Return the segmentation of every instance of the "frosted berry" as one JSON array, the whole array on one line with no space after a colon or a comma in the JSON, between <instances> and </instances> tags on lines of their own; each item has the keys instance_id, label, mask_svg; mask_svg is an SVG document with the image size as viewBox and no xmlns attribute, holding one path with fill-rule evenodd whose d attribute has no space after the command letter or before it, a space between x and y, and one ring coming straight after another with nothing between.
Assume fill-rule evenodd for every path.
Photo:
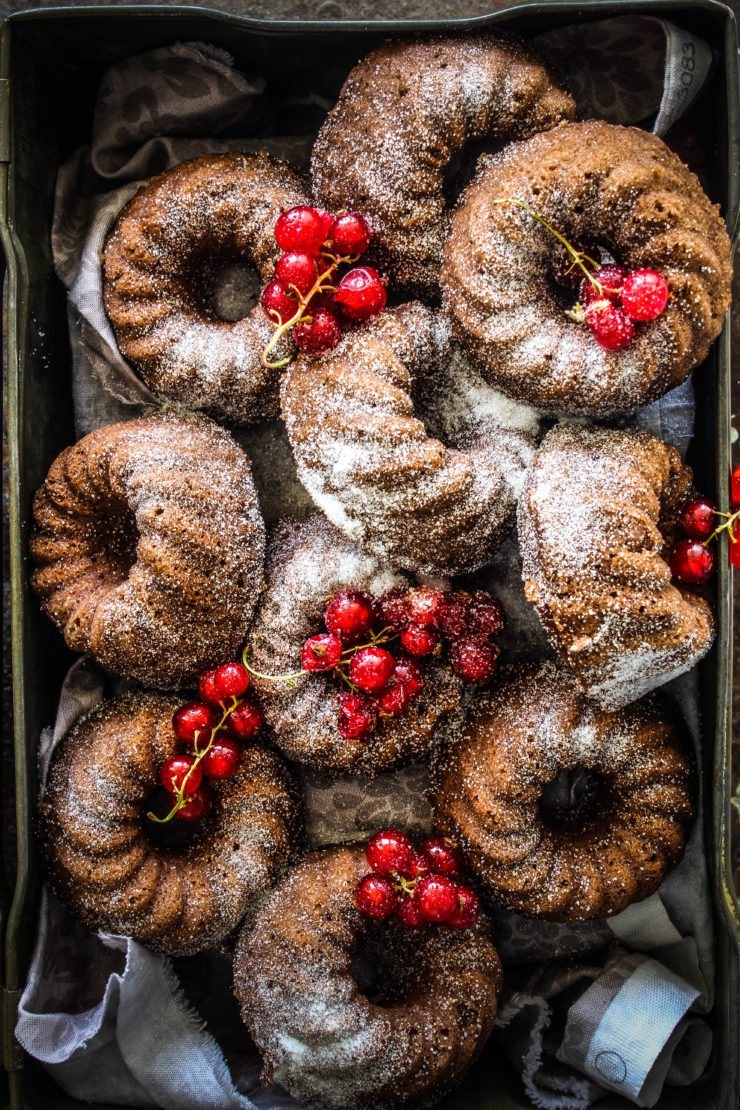
<instances>
[{"instance_id":1,"label":"frosted berry","mask_svg":"<svg viewBox=\"0 0 740 1110\"><path fill-rule=\"evenodd\" d=\"M264 719L261 709L253 701L245 700L229 715L227 722L229 730L241 741L247 741L256 736L262 726Z\"/></svg>"},{"instance_id":2,"label":"frosted berry","mask_svg":"<svg viewBox=\"0 0 740 1110\"><path fill-rule=\"evenodd\" d=\"M700 542L694 540L686 539L678 542L672 551L669 562L671 572L678 581L687 585L700 585L708 581L714 571L715 563L715 555L712 549Z\"/></svg>"},{"instance_id":3,"label":"frosted berry","mask_svg":"<svg viewBox=\"0 0 740 1110\"><path fill-rule=\"evenodd\" d=\"M350 693L345 693L341 695L338 725L340 735L345 739L359 739L372 733L376 724L376 715L370 704L360 696Z\"/></svg>"},{"instance_id":4,"label":"frosted berry","mask_svg":"<svg viewBox=\"0 0 740 1110\"><path fill-rule=\"evenodd\" d=\"M650 321L656 319L665 309L669 295L668 283L663 275L655 271L644 269L629 273L624 281L620 295L621 304L628 317L635 321Z\"/></svg>"},{"instance_id":5,"label":"frosted berry","mask_svg":"<svg viewBox=\"0 0 740 1110\"><path fill-rule=\"evenodd\" d=\"M209 779L220 780L227 779L233 776L238 769L240 760L240 748L234 741L227 738L216 737L211 746L202 759L200 764L204 773Z\"/></svg>"},{"instance_id":6,"label":"frosted berry","mask_svg":"<svg viewBox=\"0 0 740 1110\"><path fill-rule=\"evenodd\" d=\"M307 206L296 206L282 213L276 222L274 233L277 242L282 251L306 251L318 254L325 240L325 224L323 214L315 208Z\"/></svg>"},{"instance_id":7,"label":"frosted berry","mask_svg":"<svg viewBox=\"0 0 740 1110\"><path fill-rule=\"evenodd\" d=\"M420 667L411 659L404 657L399 657L396 661L394 673L394 679L406 688L409 698L412 699L420 692L424 684L424 677Z\"/></svg>"},{"instance_id":8,"label":"frosted berry","mask_svg":"<svg viewBox=\"0 0 740 1110\"><path fill-rule=\"evenodd\" d=\"M369 646L358 651L351 657L349 665L349 679L357 688L366 693L377 693L387 684L393 674L395 666L395 661L392 655L382 647L374 646Z\"/></svg>"},{"instance_id":9,"label":"frosted berry","mask_svg":"<svg viewBox=\"0 0 740 1110\"><path fill-rule=\"evenodd\" d=\"M495 645L480 637L455 640L451 647L449 657L453 671L466 682L482 684L488 682L492 677L497 667L499 650Z\"/></svg>"},{"instance_id":10,"label":"frosted berry","mask_svg":"<svg viewBox=\"0 0 740 1110\"><path fill-rule=\"evenodd\" d=\"M408 618L411 623L424 627L435 628L439 627L445 604L445 593L440 589L427 586L419 586L408 591L407 602Z\"/></svg>"},{"instance_id":11,"label":"frosted berry","mask_svg":"<svg viewBox=\"0 0 740 1110\"><path fill-rule=\"evenodd\" d=\"M331 229L334 223L335 218L333 214L321 208L316 208L317 211L322 221L322 226L323 236L322 245L328 241ZM327 267L330 263L326 263Z\"/></svg>"},{"instance_id":12,"label":"frosted berry","mask_svg":"<svg viewBox=\"0 0 740 1110\"><path fill-rule=\"evenodd\" d=\"M409 620L407 599L408 591L400 586L389 591L379 599L378 606L379 615L383 626L389 626L395 629L401 629Z\"/></svg>"},{"instance_id":13,"label":"frosted berry","mask_svg":"<svg viewBox=\"0 0 740 1110\"><path fill-rule=\"evenodd\" d=\"M421 852L428 863L430 871L447 876L449 878L457 878L462 874L463 868L462 854L457 846L447 838L440 836L431 836L421 845Z\"/></svg>"},{"instance_id":14,"label":"frosted berry","mask_svg":"<svg viewBox=\"0 0 740 1110\"><path fill-rule=\"evenodd\" d=\"M582 281L579 295L581 303L585 306L596 300L604 299L613 302L617 301L627 273L625 269L615 264L607 264L592 272L592 276L601 286L601 291L586 278Z\"/></svg>"},{"instance_id":15,"label":"frosted berry","mask_svg":"<svg viewBox=\"0 0 740 1110\"><path fill-rule=\"evenodd\" d=\"M296 343L300 350L310 354L319 354L332 349L337 345L341 336L339 324L335 315L327 309L319 307L312 311L310 320L296 325L293 330L293 335Z\"/></svg>"},{"instance_id":16,"label":"frosted berry","mask_svg":"<svg viewBox=\"0 0 740 1110\"><path fill-rule=\"evenodd\" d=\"M377 271L369 267L355 267L343 276L334 295L334 301L340 305L347 316L354 320L365 321L381 312L387 301L386 289Z\"/></svg>"},{"instance_id":17,"label":"frosted berry","mask_svg":"<svg viewBox=\"0 0 740 1110\"><path fill-rule=\"evenodd\" d=\"M274 324L283 324L292 319L298 310L298 301L277 281L272 281L266 286L261 295L260 302L264 311Z\"/></svg>"},{"instance_id":18,"label":"frosted berry","mask_svg":"<svg viewBox=\"0 0 740 1110\"><path fill-rule=\"evenodd\" d=\"M241 697L249 687L250 681L249 673L240 662L231 662L216 668L213 678L213 686L220 695L222 700Z\"/></svg>"},{"instance_id":19,"label":"frosted berry","mask_svg":"<svg viewBox=\"0 0 740 1110\"><path fill-rule=\"evenodd\" d=\"M355 899L358 910L364 915L376 920L384 920L395 910L398 902L398 897L392 882L383 876L376 874L371 874L364 877L359 883L355 895Z\"/></svg>"},{"instance_id":20,"label":"frosted berry","mask_svg":"<svg viewBox=\"0 0 740 1110\"><path fill-rule=\"evenodd\" d=\"M715 530L715 507L713 502L703 499L698 499L687 502L680 511L678 523L681 529L687 537L696 540L707 540Z\"/></svg>"},{"instance_id":21,"label":"frosted berry","mask_svg":"<svg viewBox=\"0 0 740 1110\"><path fill-rule=\"evenodd\" d=\"M199 677L198 684L198 692L202 701L215 706L220 705L222 698L214 683L216 669L214 668Z\"/></svg>"},{"instance_id":22,"label":"frosted berry","mask_svg":"<svg viewBox=\"0 0 740 1110\"><path fill-rule=\"evenodd\" d=\"M360 255L368 248L371 238L371 230L366 220L359 213L352 212L342 214L334 220L329 233L329 237L336 252L342 255Z\"/></svg>"},{"instance_id":23,"label":"frosted berry","mask_svg":"<svg viewBox=\"0 0 740 1110\"><path fill-rule=\"evenodd\" d=\"M445 601L440 622L441 631L449 639L455 639L469 631L469 615L472 598L468 593L455 591L445 595Z\"/></svg>"},{"instance_id":24,"label":"frosted berry","mask_svg":"<svg viewBox=\"0 0 740 1110\"><path fill-rule=\"evenodd\" d=\"M324 622L328 631L338 637L345 643L355 643L369 631L375 618L372 597L359 591L343 590L332 598L324 612Z\"/></svg>"},{"instance_id":25,"label":"frosted berry","mask_svg":"<svg viewBox=\"0 0 740 1110\"><path fill-rule=\"evenodd\" d=\"M425 923L421 916L413 897L403 897L399 901L395 911L395 916L405 928L417 928L423 926Z\"/></svg>"},{"instance_id":26,"label":"frosted berry","mask_svg":"<svg viewBox=\"0 0 740 1110\"><path fill-rule=\"evenodd\" d=\"M385 874L393 872L405 872L412 861L414 852L411 840L405 833L394 829L385 829L377 832L369 840L366 846L366 855L367 861L373 871Z\"/></svg>"},{"instance_id":27,"label":"frosted berry","mask_svg":"<svg viewBox=\"0 0 740 1110\"><path fill-rule=\"evenodd\" d=\"M176 818L183 821L193 821L202 819L208 812L212 805L212 795L207 785L203 782L196 792L190 796L184 806L177 810Z\"/></svg>"},{"instance_id":28,"label":"frosted berry","mask_svg":"<svg viewBox=\"0 0 740 1110\"><path fill-rule=\"evenodd\" d=\"M412 861L404 873L405 877L410 880L417 879L424 875L428 874L430 870L428 862L421 852L414 850Z\"/></svg>"},{"instance_id":29,"label":"frosted berry","mask_svg":"<svg viewBox=\"0 0 740 1110\"><path fill-rule=\"evenodd\" d=\"M301 666L304 671L312 672L333 670L340 661L343 649L341 641L334 635L328 633L315 635L308 638L303 645L301 656Z\"/></svg>"},{"instance_id":30,"label":"frosted berry","mask_svg":"<svg viewBox=\"0 0 740 1110\"><path fill-rule=\"evenodd\" d=\"M624 349L632 343L635 333L634 325L631 320L620 307L602 299L592 302L586 309L586 322L600 346L607 350L616 351Z\"/></svg>"},{"instance_id":31,"label":"frosted berry","mask_svg":"<svg viewBox=\"0 0 740 1110\"><path fill-rule=\"evenodd\" d=\"M282 255L277 262L275 269L275 277L288 291L293 292L291 287L295 287L300 295L305 296L311 289L317 280L318 274L315 259L305 251L293 251Z\"/></svg>"},{"instance_id":32,"label":"frosted berry","mask_svg":"<svg viewBox=\"0 0 740 1110\"><path fill-rule=\"evenodd\" d=\"M407 707L411 699L407 686L396 680L388 685L378 696L377 701L378 709L381 714L395 717L401 715Z\"/></svg>"},{"instance_id":33,"label":"frosted berry","mask_svg":"<svg viewBox=\"0 0 740 1110\"><path fill-rule=\"evenodd\" d=\"M460 929L470 928L477 921L480 906L477 894L471 888L458 883L456 890L457 904L455 910L445 923L449 926Z\"/></svg>"},{"instance_id":34,"label":"frosted berry","mask_svg":"<svg viewBox=\"0 0 740 1110\"><path fill-rule=\"evenodd\" d=\"M456 885L446 876L434 874L430 874L420 878L414 892L414 901L422 919L427 922L438 923L450 920L457 907L457 898Z\"/></svg>"},{"instance_id":35,"label":"frosted berry","mask_svg":"<svg viewBox=\"0 0 740 1110\"><path fill-rule=\"evenodd\" d=\"M419 658L431 655L437 647L439 642L439 635L431 629L412 624L403 630L400 638L403 649L411 655Z\"/></svg>"},{"instance_id":36,"label":"frosted berry","mask_svg":"<svg viewBox=\"0 0 740 1110\"><path fill-rule=\"evenodd\" d=\"M505 616L503 607L497 599L485 591L477 591L473 596L470 606L469 619L471 632L487 638L494 636L501 632L505 625Z\"/></svg>"},{"instance_id":37,"label":"frosted berry","mask_svg":"<svg viewBox=\"0 0 740 1110\"><path fill-rule=\"evenodd\" d=\"M202 772L200 764L196 766L194 758L188 755L174 755L165 760L160 770L160 780L165 789L172 795L181 790L186 796L194 794L202 782Z\"/></svg>"},{"instance_id":38,"label":"frosted berry","mask_svg":"<svg viewBox=\"0 0 740 1110\"><path fill-rule=\"evenodd\" d=\"M217 723L215 714L209 706L196 702L189 702L179 708L173 716L173 726L175 734L179 740L185 743L192 743L198 735L202 736L210 733Z\"/></svg>"}]
</instances>

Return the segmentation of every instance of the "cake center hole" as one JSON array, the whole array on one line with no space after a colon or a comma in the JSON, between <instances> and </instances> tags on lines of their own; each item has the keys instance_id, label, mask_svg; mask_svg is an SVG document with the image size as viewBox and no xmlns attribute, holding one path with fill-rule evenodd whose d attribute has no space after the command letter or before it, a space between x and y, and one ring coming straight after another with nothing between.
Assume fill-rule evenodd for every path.
<instances>
[{"instance_id":1,"label":"cake center hole","mask_svg":"<svg viewBox=\"0 0 740 1110\"><path fill-rule=\"evenodd\" d=\"M233 262L225 265L211 267L205 274L203 297L208 314L219 320L232 323L245 318L257 303L261 292L262 284L256 270L240 262Z\"/></svg>"},{"instance_id":2,"label":"cake center hole","mask_svg":"<svg viewBox=\"0 0 740 1110\"><path fill-rule=\"evenodd\" d=\"M90 526L92 531L90 550L91 561L95 564L101 576L112 583L119 584L126 580L132 567L136 561L136 551L139 535L134 514L124 502L111 504Z\"/></svg>"},{"instance_id":3,"label":"cake center hole","mask_svg":"<svg viewBox=\"0 0 740 1110\"><path fill-rule=\"evenodd\" d=\"M366 933L359 941L352 955L351 973L360 991L371 1004L378 1006L393 1006L402 1001L408 992L417 962L411 949L413 939L409 933L404 934L394 927L382 924L369 925ZM393 936L389 939L389 931L393 927Z\"/></svg>"},{"instance_id":4,"label":"cake center hole","mask_svg":"<svg viewBox=\"0 0 740 1110\"><path fill-rule=\"evenodd\" d=\"M554 828L567 830L584 828L598 820L603 814L608 801L608 786L601 775L581 767L560 771L556 777L544 787L540 800L540 814L545 823Z\"/></svg>"},{"instance_id":5,"label":"cake center hole","mask_svg":"<svg viewBox=\"0 0 740 1110\"><path fill-rule=\"evenodd\" d=\"M184 851L201 833L207 817L200 821L187 821L174 818L166 823L160 824L148 818L147 814L151 812L161 819L171 811L174 801L173 795L169 794L163 787L157 787L143 803L141 811L141 826L147 839L155 849L178 853Z\"/></svg>"}]
</instances>

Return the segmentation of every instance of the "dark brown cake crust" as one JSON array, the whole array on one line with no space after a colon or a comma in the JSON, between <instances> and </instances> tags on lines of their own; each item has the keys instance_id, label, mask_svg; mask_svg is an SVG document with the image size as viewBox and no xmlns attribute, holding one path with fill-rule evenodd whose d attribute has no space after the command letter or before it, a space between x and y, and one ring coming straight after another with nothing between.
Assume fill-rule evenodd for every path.
<instances>
[{"instance_id":1,"label":"dark brown cake crust","mask_svg":"<svg viewBox=\"0 0 740 1110\"><path fill-rule=\"evenodd\" d=\"M459 931L437 926L412 932L391 924L376 925L360 915L354 905L354 891L367 866L363 848L351 847L312 853L289 873L240 934L234 964L235 991L247 1027L263 1055L265 1081L279 1083L304 1105L325 1110L347 1110L348 1106L382 1110L431 1104L458 1082L478 1054L493 1028L501 967L483 918L473 929ZM393 993L384 1004L374 1004L360 989L353 975L353 959L369 952L384 966L382 978Z\"/></svg>"},{"instance_id":2,"label":"dark brown cake crust","mask_svg":"<svg viewBox=\"0 0 740 1110\"><path fill-rule=\"evenodd\" d=\"M503 673L495 689L478 701L461 742L445 754L436 769L435 828L462 843L468 864L495 900L515 911L563 923L611 916L656 891L665 873L683 854L687 825L693 813L694 776L688 746L666 705L658 695L649 696L618 712L607 713L581 695L571 675L557 664L550 662ZM543 810L545 788L563 772L581 768L591 773L591 796L579 818L567 805L561 812Z\"/></svg>"},{"instance_id":3,"label":"dark brown cake crust","mask_svg":"<svg viewBox=\"0 0 740 1110\"><path fill-rule=\"evenodd\" d=\"M543 61L512 39L480 35L389 42L370 53L350 73L316 140L312 160L313 187L318 201L331 210L357 209L372 220L376 260L391 271L394 283L432 293L437 288L442 248L448 220L444 190L445 171L454 155L472 140L521 139L574 116L574 102L549 72Z\"/></svg>"},{"instance_id":4,"label":"dark brown cake crust","mask_svg":"<svg viewBox=\"0 0 740 1110\"><path fill-rule=\"evenodd\" d=\"M682 382L693 367L703 360L719 332L730 301L731 245L719 210L706 196L697 178L659 138L640 129L590 121L567 124L508 147L494 158L482 158L475 178L464 194L451 220L441 279L445 304L454 332L492 384L546 412L604 417L633 411ZM521 200L574 244L598 242L628 269L654 268L666 277L670 291L668 306L659 319L640 327L633 345L621 351L607 351L596 342L589 329L567 318L552 281L556 253L562 263L564 252L554 237L519 207L493 203L505 197Z\"/></svg>"},{"instance_id":5,"label":"dark brown cake crust","mask_svg":"<svg viewBox=\"0 0 740 1110\"><path fill-rule=\"evenodd\" d=\"M156 849L142 830L142 815L158 782L159 767L178 748L171 717L182 702L174 696L133 692L101 704L77 724L55 752L42 805L42 840L54 889L89 928L134 937L155 950L174 955L191 954L215 945L238 924L252 900L273 882L294 849L300 825L299 795L291 773L279 756L255 745L243 746L240 769L233 778L214 785L215 804L192 841L181 851Z\"/></svg>"}]
</instances>

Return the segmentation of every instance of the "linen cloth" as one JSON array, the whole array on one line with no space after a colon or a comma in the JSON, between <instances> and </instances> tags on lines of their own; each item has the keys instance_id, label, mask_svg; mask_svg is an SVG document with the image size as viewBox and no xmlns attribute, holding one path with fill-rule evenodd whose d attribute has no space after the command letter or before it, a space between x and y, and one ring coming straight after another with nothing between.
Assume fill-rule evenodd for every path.
<instances>
[{"instance_id":1,"label":"linen cloth","mask_svg":"<svg viewBox=\"0 0 740 1110\"><path fill-rule=\"evenodd\" d=\"M700 813L682 862L665 880L659 892L609 921L562 927L495 911L495 939L509 971L494 1038L520 1071L530 1100L549 1110L581 1110L610 1090L620 1091L638 1105L653 1106L664 1083L690 1083L705 1067L712 1039L707 1024L694 1015L711 1006L712 936ZM263 78L241 76L223 51L192 42L155 50L112 66L104 79L94 118L92 145L77 152L59 172L52 242L56 270L68 289L76 429L79 436L105 423L129 418L157 401L118 350L102 304L100 253L110 226L143 180L189 157L213 151L266 149L302 168L307 165L313 134L274 139ZM297 1104L277 1088L261 1089L254 1051L224 1053L186 997L171 963L128 938L93 935L76 922L50 892L43 893L36 952L19 1010L18 1038L66 1091L80 1098L192 1110L258 1106L276 1110ZM700 90L712 63L707 45L666 21L632 15L552 31L535 39L538 50L572 76L580 116L596 115L618 122L646 122L663 135ZM361 838L381 825L400 824L421 833L431 828L424 767L411 767L368 783L350 777L329 783L313 772L304 773L309 842L314 845ZM296 479L283 429L276 423L238 432L252 459L268 522L285 513L302 517L312 505ZM541 654L548 650L534 613L523 596L513 544L507 545L486 573L508 608L512 654ZM78 718L101 699L107 676L84 659L73 666L62 691L56 725L43 733L40 753L42 784L53 748ZM693 389L690 381L639 413L636 421L685 451L693 430ZM696 682L690 674L672 685L697 747L699 740ZM329 104L309 97L317 125Z\"/></svg>"}]
</instances>

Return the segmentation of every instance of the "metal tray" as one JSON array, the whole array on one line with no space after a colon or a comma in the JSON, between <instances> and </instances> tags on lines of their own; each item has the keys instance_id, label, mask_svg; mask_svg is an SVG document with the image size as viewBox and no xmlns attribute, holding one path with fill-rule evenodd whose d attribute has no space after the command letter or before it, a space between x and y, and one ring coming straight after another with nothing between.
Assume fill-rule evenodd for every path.
<instances>
[{"instance_id":1,"label":"metal tray","mask_svg":"<svg viewBox=\"0 0 740 1110\"><path fill-rule=\"evenodd\" d=\"M36 1063L23 1055L13 1036L16 1008L32 950L40 882L33 842L36 784L36 747L40 729L53 718L60 681L72 657L28 590L25 562L31 499L56 454L74 439L64 289L53 273L49 237L55 175L60 161L89 138L93 100L102 72L113 60L177 40L206 40L229 49L239 64L293 83L297 90L312 88L333 97L352 63L383 37L424 30L466 30L493 26L528 35L559 25L627 13L660 14L703 36L717 50L718 62L711 82L702 94L706 123L703 139L712 151L710 188L733 234L738 216L738 123L737 35L732 11L713 0L591 0L579 3L524 3L485 17L412 21L262 21L201 7L114 6L60 7L16 12L0 27L0 235L6 262L7 307L5 341L7 359L14 737L4 737L3 826L7 837L3 847L3 1051L12 1108L52 1110L82 1106L55 1086ZM717 937L717 999L713 1015L715 1039L711 1067L692 1088L665 1090L659 1109L729 1110L738 1103L738 1006L740 917L732 885L729 859L731 582L726 550L722 550L717 585L718 640L701 667L704 755L705 814ZM698 397L697 430L690 457L700 486L727 511L729 466L730 364L728 326L696 377ZM529 1105L511 1066L489 1048L461 1086L439 1105L450 1110L515 1110ZM606 1110L630 1105L613 1095L598 1104Z\"/></svg>"}]
</instances>

